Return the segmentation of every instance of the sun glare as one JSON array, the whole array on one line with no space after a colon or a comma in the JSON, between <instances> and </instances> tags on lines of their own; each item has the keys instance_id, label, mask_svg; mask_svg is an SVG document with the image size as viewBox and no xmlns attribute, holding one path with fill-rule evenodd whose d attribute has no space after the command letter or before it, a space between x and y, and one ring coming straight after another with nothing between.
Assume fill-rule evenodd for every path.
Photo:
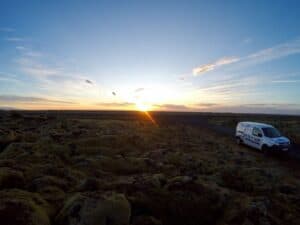
<instances>
[{"instance_id":1,"label":"sun glare","mask_svg":"<svg viewBox=\"0 0 300 225\"><path fill-rule=\"evenodd\" d=\"M139 102L137 102L136 105L137 110L145 112L149 111L151 108L152 107L148 104L143 103Z\"/></svg>"}]
</instances>

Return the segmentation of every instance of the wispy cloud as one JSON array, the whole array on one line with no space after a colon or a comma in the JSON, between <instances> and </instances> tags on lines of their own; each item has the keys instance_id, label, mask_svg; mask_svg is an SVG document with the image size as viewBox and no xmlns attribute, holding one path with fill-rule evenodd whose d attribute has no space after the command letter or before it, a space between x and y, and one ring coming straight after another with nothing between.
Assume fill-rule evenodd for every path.
<instances>
[{"instance_id":1,"label":"wispy cloud","mask_svg":"<svg viewBox=\"0 0 300 225\"><path fill-rule=\"evenodd\" d=\"M202 65L193 69L193 75L196 76L201 75L207 72L212 71L222 66L231 64L236 63L235 65L249 65L258 64L278 59L289 56L295 54L299 54L300 52L300 37L299 39L295 39L275 46L258 51L252 54L248 55L244 57L226 57L218 60L212 63Z\"/></svg>"},{"instance_id":2,"label":"wispy cloud","mask_svg":"<svg viewBox=\"0 0 300 225\"><path fill-rule=\"evenodd\" d=\"M17 83L21 83L22 81L19 79L18 78L16 75L8 73L2 72L0 72L0 81L5 82Z\"/></svg>"},{"instance_id":3,"label":"wispy cloud","mask_svg":"<svg viewBox=\"0 0 300 225\"><path fill-rule=\"evenodd\" d=\"M289 41L285 43L281 44L275 46L270 48L264 49L248 56L247 58L250 60L255 60L255 62L263 62L276 59L283 57L290 56L288 55L296 54L300 53L300 39L296 39L296 40Z\"/></svg>"},{"instance_id":4,"label":"wispy cloud","mask_svg":"<svg viewBox=\"0 0 300 225\"><path fill-rule=\"evenodd\" d=\"M218 106L220 104L214 103L196 103L198 104L194 104L193 107L200 108L206 108Z\"/></svg>"},{"instance_id":5,"label":"wispy cloud","mask_svg":"<svg viewBox=\"0 0 300 225\"><path fill-rule=\"evenodd\" d=\"M15 30L15 29L8 27L1 27L0 30L0 32L14 32Z\"/></svg>"},{"instance_id":6,"label":"wispy cloud","mask_svg":"<svg viewBox=\"0 0 300 225\"><path fill-rule=\"evenodd\" d=\"M139 88L135 89L135 91L136 93L141 92L145 90L145 88Z\"/></svg>"},{"instance_id":7,"label":"wispy cloud","mask_svg":"<svg viewBox=\"0 0 300 225\"><path fill-rule=\"evenodd\" d=\"M193 69L193 75L196 76L203 74L210 71L214 70L219 67L225 65L234 63L239 61L241 59L234 57L226 57L221 59L220 59L212 63L208 64L202 65Z\"/></svg>"},{"instance_id":8,"label":"wispy cloud","mask_svg":"<svg viewBox=\"0 0 300 225\"><path fill-rule=\"evenodd\" d=\"M54 100L46 98L34 97L30 96L26 96L8 95L0 95L0 103L10 103L14 102L23 103L35 103L52 104L75 104L75 103L70 101Z\"/></svg>"},{"instance_id":9,"label":"wispy cloud","mask_svg":"<svg viewBox=\"0 0 300 225\"><path fill-rule=\"evenodd\" d=\"M300 81L300 79L295 79L293 80L276 80L270 81L273 83L299 83Z\"/></svg>"},{"instance_id":10,"label":"wispy cloud","mask_svg":"<svg viewBox=\"0 0 300 225\"><path fill-rule=\"evenodd\" d=\"M240 60L242 64L247 64L245 65L254 64L258 64L278 59L289 56L295 54L299 54L300 52L300 39L295 39L272 47L261 50L255 53L249 55L245 57Z\"/></svg>"},{"instance_id":11,"label":"wispy cloud","mask_svg":"<svg viewBox=\"0 0 300 225\"><path fill-rule=\"evenodd\" d=\"M7 82L18 83L21 81L16 79L15 78L7 77L1 77L0 75L0 81L3 82Z\"/></svg>"},{"instance_id":12,"label":"wispy cloud","mask_svg":"<svg viewBox=\"0 0 300 225\"><path fill-rule=\"evenodd\" d=\"M249 44L253 41L252 38L248 37L249 38L245 38L242 42L245 44Z\"/></svg>"},{"instance_id":13,"label":"wispy cloud","mask_svg":"<svg viewBox=\"0 0 300 225\"><path fill-rule=\"evenodd\" d=\"M43 54L41 52L35 51L29 48L24 46L18 45L17 47L16 45L16 49L24 56L31 57L41 57Z\"/></svg>"},{"instance_id":14,"label":"wispy cloud","mask_svg":"<svg viewBox=\"0 0 300 225\"><path fill-rule=\"evenodd\" d=\"M230 107L227 108L230 109L231 107L232 112L253 113L257 113L276 114L285 114L300 115L300 104L280 103L263 103L259 104L246 104Z\"/></svg>"},{"instance_id":15,"label":"wispy cloud","mask_svg":"<svg viewBox=\"0 0 300 225\"><path fill-rule=\"evenodd\" d=\"M217 82L214 84L206 87L198 88L199 91L205 91L217 93L223 92L227 92L227 90L231 90L230 91L234 90L238 88L243 88L244 91L247 87L257 86L256 85L261 82L262 82L263 78L258 78L254 76L246 76L248 77L243 77L227 79L226 80Z\"/></svg>"},{"instance_id":16,"label":"wispy cloud","mask_svg":"<svg viewBox=\"0 0 300 225\"><path fill-rule=\"evenodd\" d=\"M193 108L191 108L185 105L177 104L155 104L157 105L153 105L157 110L168 111L189 111Z\"/></svg>"},{"instance_id":17,"label":"wispy cloud","mask_svg":"<svg viewBox=\"0 0 300 225\"><path fill-rule=\"evenodd\" d=\"M53 75L55 75L59 74L59 70L58 70L51 68L46 68L41 66L37 66L35 67L25 67L24 66L23 71L26 73L30 75L32 75L38 77L42 76L45 77Z\"/></svg>"},{"instance_id":18,"label":"wispy cloud","mask_svg":"<svg viewBox=\"0 0 300 225\"><path fill-rule=\"evenodd\" d=\"M252 103L248 104L228 104L218 105L206 108L202 108L198 109L199 111L208 112L222 112L237 113L241 113L270 114L281 114L296 115L300 115L300 104L278 103L258 103L250 104Z\"/></svg>"},{"instance_id":19,"label":"wispy cloud","mask_svg":"<svg viewBox=\"0 0 300 225\"><path fill-rule=\"evenodd\" d=\"M133 109L135 108L135 104L134 103L126 102L104 102L102 103L96 103L95 105L104 109Z\"/></svg>"},{"instance_id":20,"label":"wispy cloud","mask_svg":"<svg viewBox=\"0 0 300 225\"><path fill-rule=\"evenodd\" d=\"M16 46L16 49L22 51L26 50L27 48L23 46Z\"/></svg>"},{"instance_id":21,"label":"wispy cloud","mask_svg":"<svg viewBox=\"0 0 300 225\"><path fill-rule=\"evenodd\" d=\"M16 62L20 70L24 75L31 76L36 84L36 88L44 95L49 96L47 95L54 96L59 98L68 97L74 99L81 99L81 101L84 97L88 101L98 97L100 94L100 89L98 85L94 82L89 79L85 74L73 72L61 67L56 66L56 64L52 64L44 63L45 60L48 60L44 57L30 57L22 55L22 56L16 60Z\"/></svg>"},{"instance_id":22,"label":"wispy cloud","mask_svg":"<svg viewBox=\"0 0 300 225\"><path fill-rule=\"evenodd\" d=\"M249 104L243 104L243 106L254 107L283 107L281 108L286 107L300 107L300 104L292 103L253 103Z\"/></svg>"},{"instance_id":23,"label":"wispy cloud","mask_svg":"<svg viewBox=\"0 0 300 225\"><path fill-rule=\"evenodd\" d=\"M10 42L22 42L26 40L25 38L19 37L8 37L6 38L3 39Z\"/></svg>"},{"instance_id":24,"label":"wispy cloud","mask_svg":"<svg viewBox=\"0 0 300 225\"><path fill-rule=\"evenodd\" d=\"M22 56L22 57L16 60L22 72L26 73L25 74L33 76L37 78L44 79L48 78L52 76L65 76L63 71L62 68L60 68L52 66L45 65L44 63L41 63L35 59L31 57Z\"/></svg>"}]
</instances>

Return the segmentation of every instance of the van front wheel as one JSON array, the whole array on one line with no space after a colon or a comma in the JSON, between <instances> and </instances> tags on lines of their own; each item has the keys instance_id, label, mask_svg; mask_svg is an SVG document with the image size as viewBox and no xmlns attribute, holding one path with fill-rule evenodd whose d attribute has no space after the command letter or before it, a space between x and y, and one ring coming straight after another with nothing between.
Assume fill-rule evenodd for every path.
<instances>
[{"instance_id":1,"label":"van front wheel","mask_svg":"<svg viewBox=\"0 0 300 225\"><path fill-rule=\"evenodd\" d=\"M240 145L242 144L242 140L238 137L236 137L236 142L239 146Z\"/></svg>"}]
</instances>

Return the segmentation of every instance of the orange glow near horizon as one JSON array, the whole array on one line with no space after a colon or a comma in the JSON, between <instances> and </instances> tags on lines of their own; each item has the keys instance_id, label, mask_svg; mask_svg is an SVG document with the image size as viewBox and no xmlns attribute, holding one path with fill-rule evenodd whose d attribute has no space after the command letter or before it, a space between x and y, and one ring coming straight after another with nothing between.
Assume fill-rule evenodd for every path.
<instances>
[{"instance_id":1,"label":"orange glow near horizon","mask_svg":"<svg viewBox=\"0 0 300 225\"><path fill-rule=\"evenodd\" d=\"M147 117L154 125L158 126L157 122L156 122L149 112L145 111L144 112L144 113Z\"/></svg>"}]
</instances>

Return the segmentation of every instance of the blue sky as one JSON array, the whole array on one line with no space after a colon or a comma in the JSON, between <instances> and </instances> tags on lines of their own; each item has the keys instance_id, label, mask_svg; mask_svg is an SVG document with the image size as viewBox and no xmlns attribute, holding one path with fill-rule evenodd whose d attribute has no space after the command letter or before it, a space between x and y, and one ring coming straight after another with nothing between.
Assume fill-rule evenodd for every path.
<instances>
[{"instance_id":1,"label":"blue sky","mask_svg":"<svg viewBox=\"0 0 300 225\"><path fill-rule=\"evenodd\" d=\"M300 114L300 65L300 1L133 1L4 1L0 1L0 107L35 109L139 109L189 111L216 111Z\"/></svg>"}]
</instances>

